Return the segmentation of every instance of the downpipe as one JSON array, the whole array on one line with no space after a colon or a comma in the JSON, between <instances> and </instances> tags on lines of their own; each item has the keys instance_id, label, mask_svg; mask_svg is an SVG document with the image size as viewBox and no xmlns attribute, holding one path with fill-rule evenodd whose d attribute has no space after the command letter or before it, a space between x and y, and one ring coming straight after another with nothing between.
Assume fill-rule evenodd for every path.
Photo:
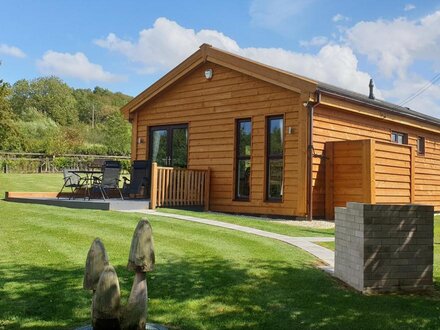
<instances>
[{"instance_id":1,"label":"downpipe","mask_svg":"<svg viewBox=\"0 0 440 330\"><path fill-rule=\"evenodd\" d=\"M313 160L314 156L313 135L313 129L314 111L316 106L320 104L321 100L321 95L320 91L316 91L315 96L315 101L309 101L305 104L308 110L308 135L307 158L307 211L307 220L311 221L313 217Z\"/></svg>"}]
</instances>

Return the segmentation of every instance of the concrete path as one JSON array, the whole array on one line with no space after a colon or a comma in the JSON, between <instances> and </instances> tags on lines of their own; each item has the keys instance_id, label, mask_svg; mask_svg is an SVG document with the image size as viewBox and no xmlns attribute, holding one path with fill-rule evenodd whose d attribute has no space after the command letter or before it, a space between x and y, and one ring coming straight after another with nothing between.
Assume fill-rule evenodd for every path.
<instances>
[{"instance_id":1,"label":"concrete path","mask_svg":"<svg viewBox=\"0 0 440 330\"><path fill-rule=\"evenodd\" d=\"M329 273L333 274L334 270L334 252L328 249L313 243L316 242L327 242L334 241L334 237L293 237L289 236L265 231L245 226L227 223L219 221L195 217L148 210L140 210L137 209L133 210L120 210L126 212L136 212L145 214L149 214L199 223L234 230L269 238L275 239L297 247L302 249L313 255L323 261L327 265L318 267Z\"/></svg>"}]
</instances>

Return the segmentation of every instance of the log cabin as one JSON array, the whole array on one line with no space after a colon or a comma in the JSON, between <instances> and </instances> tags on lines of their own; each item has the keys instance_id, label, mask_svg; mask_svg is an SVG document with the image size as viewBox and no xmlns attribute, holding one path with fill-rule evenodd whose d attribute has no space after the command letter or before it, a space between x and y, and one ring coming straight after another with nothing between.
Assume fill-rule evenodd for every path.
<instances>
[{"instance_id":1,"label":"log cabin","mask_svg":"<svg viewBox=\"0 0 440 330\"><path fill-rule=\"evenodd\" d=\"M210 169L205 197L212 211L305 218L333 218L334 206L344 206L347 201L400 204L413 203L435 205L436 212L440 210L440 120L413 110L374 98L372 86L369 95L360 94L259 63L203 44L197 51L136 97L121 109L124 117L132 123L132 160L150 159L161 167L199 170ZM157 185L153 177L152 194L156 194ZM176 189L183 186L178 182L173 184Z\"/></svg>"}]
</instances>

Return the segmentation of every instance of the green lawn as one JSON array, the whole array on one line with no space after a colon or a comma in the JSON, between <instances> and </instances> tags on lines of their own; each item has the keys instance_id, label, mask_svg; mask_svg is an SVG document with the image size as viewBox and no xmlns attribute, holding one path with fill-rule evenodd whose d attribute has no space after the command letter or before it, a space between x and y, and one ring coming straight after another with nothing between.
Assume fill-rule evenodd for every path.
<instances>
[{"instance_id":1,"label":"green lawn","mask_svg":"<svg viewBox=\"0 0 440 330\"><path fill-rule=\"evenodd\" d=\"M204 212L184 210L163 208L158 208L157 211L167 213L171 213L191 216L204 218L251 227L262 230L295 237L304 237L317 236L330 237L334 236L334 229L309 228L300 226L294 226L294 220L292 220L292 225L282 223L278 223L272 220L274 219L235 215L211 212Z\"/></svg>"},{"instance_id":2,"label":"green lawn","mask_svg":"<svg viewBox=\"0 0 440 330\"><path fill-rule=\"evenodd\" d=\"M364 296L344 287L337 281L314 267L316 260L306 253L283 243L238 232L150 215L155 240L156 268L149 276L149 321L168 325L170 329L397 329L440 329L440 300L438 296L390 295ZM133 275L125 269L131 236L140 215L105 211L77 210L39 205L17 204L0 201L1 218L0 223L0 329L70 329L89 322L91 293L82 289L82 279L86 253L93 239L98 236L102 239L120 278L123 300L127 299ZM435 280L440 281L438 257L440 248L440 226L436 226ZM4 190L15 190L21 184L0 175L0 185ZM6 182L15 186L10 189Z\"/></svg>"},{"instance_id":3,"label":"green lawn","mask_svg":"<svg viewBox=\"0 0 440 330\"><path fill-rule=\"evenodd\" d=\"M161 212L187 215L199 217L247 226L263 230L290 236L324 236L328 237L334 235L334 229L326 229L308 228L277 223L268 219L253 217L232 215L208 212L201 212L162 208L156 209ZM59 191L62 185L62 174L18 174L10 175L0 174L0 196L4 196L5 190L14 191Z\"/></svg>"},{"instance_id":4,"label":"green lawn","mask_svg":"<svg viewBox=\"0 0 440 330\"><path fill-rule=\"evenodd\" d=\"M0 174L0 197L3 198L6 191L25 192L58 192L61 188L63 184L63 175L59 173L54 174Z\"/></svg>"},{"instance_id":5,"label":"green lawn","mask_svg":"<svg viewBox=\"0 0 440 330\"><path fill-rule=\"evenodd\" d=\"M324 247L329 249L333 251L335 250L335 242L318 242L317 244Z\"/></svg>"}]
</instances>

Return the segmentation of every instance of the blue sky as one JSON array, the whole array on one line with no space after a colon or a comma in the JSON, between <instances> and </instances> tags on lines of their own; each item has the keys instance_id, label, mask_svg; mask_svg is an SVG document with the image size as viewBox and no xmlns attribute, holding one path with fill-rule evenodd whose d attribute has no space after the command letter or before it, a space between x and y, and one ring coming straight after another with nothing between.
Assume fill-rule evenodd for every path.
<instances>
[{"instance_id":1,"label":"blue sky","mask_svg":"<svg viewBox=\"0 0 440 330\"><path fill-rule=\"evenodd\" d=\"M440 67L440 1L358 1L298 0L150 1L88 1L38 0L16 1L0 0L0 78L12 83L23 78L30 79L44 75L57 75L70 85L79 88L92 88L96 85L135 96L192 53L205 41L219 48L306 76L366 94L369 79L374 77L377 97L410 107L418 111L440 117Z\"/></svg>"}]
</instances>

